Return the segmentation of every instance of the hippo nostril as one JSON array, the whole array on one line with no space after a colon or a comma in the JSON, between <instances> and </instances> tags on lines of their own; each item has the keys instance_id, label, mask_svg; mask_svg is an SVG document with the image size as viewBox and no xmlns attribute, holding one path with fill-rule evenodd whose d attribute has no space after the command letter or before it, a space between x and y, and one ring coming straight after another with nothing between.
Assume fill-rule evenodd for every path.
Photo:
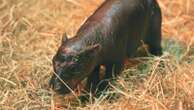
<instances>
[{"instance_id":1,"label":"hippo nostril","mask_svg":"<svg viewBox=\"0 0 194 110\"><path fill-rule=\"evenodd\" d=\"M53 90L58 91L61 89L61 84L59 80L58 82L58 78L54 77L52 77L49 82L49 85Z\"/></svg>"},{"instance_id":2,"label":"hippo nostril","mask_svg":"<svg viewBox=\"0 0 194 110\"><path fill-rule=\"evenodd\" d=\"M49 82L48 82L50 87L52 87L53 83L53 81L54 80L50 79Z\"/></svg>"},{"instance_id":3,"label":"hippo nostril","mask_svg":"<svg viewBox=\"0 0 194 110\"><path fill-rule=\"evenodd\" d=\"M58 83L56 83L53 85L53 89L56 91L59 91L61 89L61 85L58 81Z\"/></svg>"},{"instance_id":4,"label":"hippo nostril","mask_svg":"<svg viewBox=\"0 0 194 110\"><path fill-rule=\"evenodd\" d=\"M49 82L49 85L52 89L53 90L58 93L61 94L65 94L70 92L70 91L69 87L66 86L62 80L62 79L57 78L59 77L54 76L52 77L51 78Z\"/></svg>"},{"instance_id":5,"label":"hippo nostril","mask_svg":"<svg viewBox=\"0 0 194 110\"><path fill-rule=\"evenodd\" d=\"M53 75L49 81L49 85L52 89L54 84L54 79L55 79Z\"/></svg>"}]
</instances>

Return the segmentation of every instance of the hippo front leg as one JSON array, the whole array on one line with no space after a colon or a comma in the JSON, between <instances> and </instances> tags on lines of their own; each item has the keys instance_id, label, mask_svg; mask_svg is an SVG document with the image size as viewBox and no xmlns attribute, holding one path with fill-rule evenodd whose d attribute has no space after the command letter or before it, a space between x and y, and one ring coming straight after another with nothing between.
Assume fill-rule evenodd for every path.
<instances>
[{"instance_id":1,"label":"hippo front leg","mask_svg":"<svg viewBox=\"0 0 194 110\"><path fill-rule=\"evenodd\" d=\"M105 74L102 81L99 83L98 88L98 92L101 92L107 89L109 85L108 82L109 84L110 79L117 76L121 71L123 67L123 62L116 62L118 63L109 64L105 65L106 70L105 73Z\"/></svg>"},{"instance_id":2,"label":"hippo front leg","mask_svg":"<svg viewBox=\"0 0 194 110\"><path fill-rule=\"evenodd\" d=\"M94 94L96 90L97 86L100 81L99 73L100 71L100 65L98 65L98 67L97 65L88 77L85 90L86 90L83 95L79 96L80 101L83 103L87 102L87 100L88 102L90 98L90 94L88 93L90 93Z\"/></svg>"},{"instance_id":3,"label":"hippo front leg","mask_svg":"<svg viewBox=\"0 0 194 110\"><path fill-rule=\"evenodd\" d=\"M94 93L96 90L97 86L100 81L99 73L100 71L100 65L96 66L95 68L90 75L87 80L87 83L86 88L88 92L90 92Z\"/></svg>"},{"instance_id":4,"label":"hippo front leg","mask_svg":"<svg viewBox=\"0 0 194 110\"><path fill-rule=\"evenodd\" d=\"M144 40L145 43L148 44L149 48L149 52L154 55L158 56L162 55L161 39L161 27L162 21L161 10L157 2L155 1L153 4L151 16L149 22L150 24L147 35Z\"/></svg>"}]
</instances>

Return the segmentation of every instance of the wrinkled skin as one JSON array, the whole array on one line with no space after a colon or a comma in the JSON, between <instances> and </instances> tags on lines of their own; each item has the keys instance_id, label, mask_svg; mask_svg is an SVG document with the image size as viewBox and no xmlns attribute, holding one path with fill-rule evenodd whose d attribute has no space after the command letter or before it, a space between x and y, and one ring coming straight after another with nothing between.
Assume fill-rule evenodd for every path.
<instances>
[{"instance_id":1,"label":"wrinkled skin","mask_svg":"<svg viewBox=\"0 0 194 110\"><path fill-rule=\"evenodd\" d=\"M50 84L52 88L56 91L61 94L65 94L70 92L69 88L75 90L77 86L84 78L88 78L86 89L89 91L95 92L98 87L99 92L103 90L107 87L108 83L106 79L110 79L112 76L116 76L122 69L124 63L124 59L131 57L136 53L138 47L142 45L142 41L149 46L149 52L154 55L162 55L161 40L161 13L160 8L155 0L106 0L86 21L80 28L77 33L76 36L71 39L67 39L66 35L64 35L61 45L53 59L53 65L55 73L50 80ZM103 80L100 80L99 75L101 65L104 65L105 69L105 75L103 76ZM67 87L64 83L66 83L69 87Z\"/></svg>"}]
</instances>

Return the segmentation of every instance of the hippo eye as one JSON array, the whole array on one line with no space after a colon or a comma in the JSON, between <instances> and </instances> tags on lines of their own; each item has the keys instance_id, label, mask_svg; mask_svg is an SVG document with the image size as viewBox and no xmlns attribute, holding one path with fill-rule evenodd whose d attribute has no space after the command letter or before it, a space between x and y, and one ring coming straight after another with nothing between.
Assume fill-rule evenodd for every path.
<instances>
[{"instance_id":1,"label":"hippo eye","mask_svg":"<svg viewBox=\"0 0 194 110\"><path fill-rule=\"evenodd\" d=\"M76 62L78 62L78 58L79 59L76 55L74 58L73 56L71 61Z\"/></svg>"},{"instance_id":2,"label":"hippo eye","mask_svg":"<svg viewBox=\"0 0 194 110\"><path fill-rule=\"evenodd\" d=\"M58 60L63 62L64 61L68 61L72 58L70 56L63 54L57 54L57 56Z\"/></svg>"},{"instance_id":3,"label":"hippo eye","mask_svg":"<svg viewBox=\"0 0 194 110\"><path fill-rule=\"evenodd\" d=\"M67 58L68 57L62 54L60 54L57 56L60 61L66 61Z\"/></svg>"}]
</instances>

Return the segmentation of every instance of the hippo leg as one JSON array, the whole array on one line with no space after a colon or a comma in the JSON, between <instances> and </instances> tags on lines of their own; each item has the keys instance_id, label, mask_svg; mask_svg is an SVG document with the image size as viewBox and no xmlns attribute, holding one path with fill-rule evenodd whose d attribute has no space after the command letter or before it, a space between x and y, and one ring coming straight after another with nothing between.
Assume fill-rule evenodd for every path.
<instances>
[{"instance_id":1,"label":"hippo leg","mask_svg":"<svg viewBox=\"0 0 194 110\"><path fill-rule=\"evenodd\" d=\"M117 76L121 71L123 67L123 62L116 62L118 63L108 64L105 66L106 68L105 74L102 81L100 83L99 81L98 90L100 92L106 90L108 88L108 84L110 79Z\"/></svg>"},{"instance_id":2,"label":"hippo leg","mask_svg":"<svg viewBox=\"0 0 194 110\"><path fill-rule=\"evenodd\" d=\"M88 78L87 82L87 86L86 86L88 91L94 93L96 89L98 84L100 81L99 74L100 70L100 66L98 64L98 67L97 65L91 74Z\"/></svg>"},{"instance_id":3,"label":"hippo leg","mask_svg":"<svg viewBox=\"0 0 194 110\"><path fill-rule=\"evenodd\" d=\"M158 56L162 55L161 39L161 25L162 19L161 14L161 10L158 4L155 1L154 7L152 7L152 11L151 15L150 24L148 31L148 33L145 39L144 40L145 43L148 44L149 48L149 52L154 55Z\"/></svg>"},{"instance_id":4,"label":"hippo leg","mask_svg":"<svg viewBox=\"0 0 194 110\"><path fill-rule=\"evenodd\" d=\"M80 101L83 103L85 103L89 101L90 99L90 94L88 93L93 93L91 94L95 93L97 86L100 81L99 73L100 71L100 65L96 66L89 76L87 80L86 88L85 89L86 91L80 96L79 97Z\"/></svg>"}]
</instances>

